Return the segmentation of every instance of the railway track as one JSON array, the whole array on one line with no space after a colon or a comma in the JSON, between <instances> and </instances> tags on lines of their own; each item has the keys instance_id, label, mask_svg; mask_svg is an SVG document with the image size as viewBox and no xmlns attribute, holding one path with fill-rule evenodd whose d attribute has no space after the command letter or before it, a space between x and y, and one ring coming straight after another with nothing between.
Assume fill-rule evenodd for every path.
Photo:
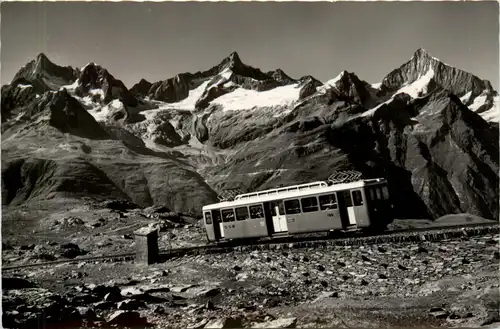
<instances>
[{"instance_id":1,"label":"railway track","mask_svg":"<svg viewBox=\"0 0 500 329\"><path fill-rule=\"evenodd\" d=\"M337 246L376 244L380 243L401 242L439 241L453 238L468 237L479 235L500 233L500 227L499 223L483 223L485 224L463 225L405 230L396 230L386 231L376 235L362 236L355 233L340 237L324 236L288 236L266 240L250 241L230 241L214 244L181 248L176 248L160 251L160 259L165 260L175 257L180 257L191 255L218 253L226 253L236 251L247 252L255 250L274 250L303 248ZM25 268L51 266L61 264L66 264L84 262L115 261L124 261L133 260L135 253L121 253L110 255L83 257L46 262L2 267L2 271L10 271Z\"/></svg>"}]
</instances>

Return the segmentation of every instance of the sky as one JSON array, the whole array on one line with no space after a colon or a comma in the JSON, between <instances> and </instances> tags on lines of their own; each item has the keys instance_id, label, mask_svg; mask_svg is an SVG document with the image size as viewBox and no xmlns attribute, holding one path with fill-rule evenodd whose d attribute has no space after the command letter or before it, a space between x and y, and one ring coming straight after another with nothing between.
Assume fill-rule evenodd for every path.
<instances>
[{"instance_id":1,"label":"sky","mask_svg":"<svg viewBox=\"0 0 500 329\"><path fill-rule=\"evenodd\" d=\"M362 79L370 83L380 82L386 74L408 61L416 50L421 47L444 62L491 81L495 89L499 91L499 6L498 2L416 2L256 2L252 3L196 2L116 2L112 3L94 2L5 2L1 3L1 84L9 83L19 69L43 51L55 64L81 67L90 62L100 64L130 88L142 78L154 82L172 77L179 73L203 71L216 65L233 51L237 51L244 63L267 71L280 68L294 79L309 74L322 81L326 81L336 76L343 70L354 72Z\"/></svg>"}]
</instances>

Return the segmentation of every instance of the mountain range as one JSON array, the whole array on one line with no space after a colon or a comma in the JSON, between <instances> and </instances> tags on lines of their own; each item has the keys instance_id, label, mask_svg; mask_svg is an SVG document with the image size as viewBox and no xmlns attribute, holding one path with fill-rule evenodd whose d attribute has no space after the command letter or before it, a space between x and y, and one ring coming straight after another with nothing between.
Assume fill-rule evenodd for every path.
<instances>
[{"instance_id":1,"label":"mountain range","mask_svg":"<svg viewBox=\"0 0 500 329\"><path fill-rule=\"evenodd\" d=\"M370 84L351 72L344 71L330 81L322 82L309 75L294 79L280 69L265 72L244 63L235 51L217 65L203 72L182 73L162 81L150 82L143 79L129 89L106 69L94 63L78 68L58 66L41 54L18 71L10 84L2 86L1 107L2 135L2 204L7 207L70 199L126 199L142 206L162 204L176 211L199 214L203 205L217 201L217 194L228 187L247 191L325 179L335 170L354 169L363 173L364 177L387 177L397 218L434 218L450 213L466 212L489 218L498 218L499 154L498 124L500 97L489 82L434 58L425 49L418 49L407 62L390 72L377 84Z\"/></svg>"}]
</instances>

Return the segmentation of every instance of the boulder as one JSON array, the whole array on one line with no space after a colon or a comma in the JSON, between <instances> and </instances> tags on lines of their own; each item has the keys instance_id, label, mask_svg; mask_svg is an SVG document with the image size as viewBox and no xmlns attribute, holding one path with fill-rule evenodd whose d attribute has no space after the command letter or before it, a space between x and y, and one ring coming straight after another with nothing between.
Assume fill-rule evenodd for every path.
<instances>
[{"instance_id":1,"label":"boulder","mask_svg":"<svg viewBox=\"0 0 500 329\"><path fill-rule=\"evenodd\" d=\"M137 310L137 309L146 307L146 305L143 301L131 299L128 299L118 303L117 308L119 310Z\"/></svg>"},{"instance_id":2,"label":"boulder","mask_svg":"<svg viewBox=\"0 0 500 329\"><path fill-rule=\"evenodd\" d=\"M22 278L12 277L2 277L2 290L18 289L33 288L37 286L33 283L27 280Z\"/></svg>"},{"instance_id":3,"label":"boulder","mask_svg":"<svg viewBox=\"0 0 500 329\"><path fill-rule=\"evenodd\" d=\"M266 322L258 323L254 323L251 328L296 328L297 318L293 317L290 318L281 318L274 320Z\"/></svg>"},{"instance_id":4,"label":"boulder","mask_svg":"<svg viewBox=\"0 0 500 329\"><path fill-rule=\"evenodd\" d=\"M132 326L143 326L147 325L147 319L140 316L139 312L132 311L128 311L118 310L110 315L107 320L107 325L114 325L131 327Z\"/></svg>"},{"instance_id":5,"label":"boulder","mask_svg":"<svg viewBox=\"0 0 500 329\"><path fill-rule=\"evenodd\" d=\"M222 318L213 320L208 322L208 323L203 327L208 329L235 328L242 328L242 319L238 317L239 318L233 317L224 317Z\"/></svg>"}]
</instances>

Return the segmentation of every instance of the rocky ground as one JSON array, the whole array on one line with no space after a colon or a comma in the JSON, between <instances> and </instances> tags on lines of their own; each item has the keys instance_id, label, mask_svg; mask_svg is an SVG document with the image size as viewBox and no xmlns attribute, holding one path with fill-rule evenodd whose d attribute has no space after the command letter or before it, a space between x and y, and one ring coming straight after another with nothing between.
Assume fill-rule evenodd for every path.
<instances>
[{"instance_id":1,"label":"rocky ground","mask_svg":"<svg viewBox=\"0 0 500 329\"><path fill-rule=\"evenodd\" d=\"M161 236L159 243L160 249L164 249L203 244L207 241L200 220L187 215L172 212L167 208L159 206L142 209L128 202L109 201L97 203L90 201L84 204L74 204L70 202L61 202L58 206L51 202L46 205L40 204L35 212L32 207L19 206L4 209L2 215L2 260L3 266L11 266L64 259L70 259L80 256L94 256L134 252L135 245L133 232L142 226L154 226L160 230Z\"/></svg>"},{"instance_id":2,"label":"rocky ground","mask_svg":"<svg viewBox=\"0 0 500 329\"><path fill-rule=\"evenodd\" d=\"M147 267L130 262L114 263L85 262L3 272L3 327L32 327L43 324L62 323L64 327L100 327L114 324L143 326L147 323L158 328L285 327L464 327L500 327L499 313L500 301L498 274L498 234L438 242L406 243L290 250L193 256L174 259Z\"/></svg>"}]
</instances>

